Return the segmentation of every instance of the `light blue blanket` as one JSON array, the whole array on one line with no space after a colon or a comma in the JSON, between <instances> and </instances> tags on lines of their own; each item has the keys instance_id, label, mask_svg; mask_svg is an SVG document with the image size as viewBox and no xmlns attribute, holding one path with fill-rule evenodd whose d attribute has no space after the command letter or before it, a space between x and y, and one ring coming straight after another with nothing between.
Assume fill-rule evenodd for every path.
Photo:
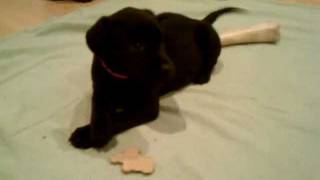
<instances>
[{"instance_id":1,"label":"light blue blanket","mask_svg":"<svg viewBox=\"0 0 320 180\"><path fill-rule=\"evenodd\" d=\"M199 1L187 0L108 0L92 8L83 9L61 18L53 19L37 27L0 40L0 180L84 180L153 179L166 180L171 179L186 180L190 179L241 180L318 180L320 176L320 120L320 35L320 8L298 5L286 5L272 1L236 0L203 0ZM276 45L260 45L240 46L225 48L220 56L218 66L209 84L202 86L192 86L161 101L161 114L157 121L144 125L121 134L107 147L101 151L91 150L82 151L74 148L67 141L70 134L75 128L88 122L90 113L90 101L91 93L90 68L92 56L84 41L84 33L100 16L110 14L126 6L149 8L156 12L171 11L185 14L194 18L202 18L208 13L221 7L232 6L246 8L250 12L246 14L232 14L221 17L214 25L221 33L224 29L245 27L267 21L278 22L281 26L281 41ZM131 146L136 146L149 156L153 157L156 163L156 173L147 177L138 174L124 175L118 166L111 165L108 160L109 156Z\"/></svg>"}]
</instances>

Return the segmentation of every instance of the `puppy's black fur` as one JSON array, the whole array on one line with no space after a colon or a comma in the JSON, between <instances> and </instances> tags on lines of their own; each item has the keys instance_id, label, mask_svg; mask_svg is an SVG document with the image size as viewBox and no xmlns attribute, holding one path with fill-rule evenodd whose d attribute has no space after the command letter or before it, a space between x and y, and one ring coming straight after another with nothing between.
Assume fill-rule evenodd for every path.
<instances>
[{"instance_id":1,"label":"puppy's black fur","mask_svg":"<svg viewBox=\"0 0 320 180\"><path fill-rule=\"evenodd\" d=\"M152 11L132 8L126 8L108 17L102 17L88 31L86 35L87 43L94 55L92 70L93 90L91 120L90 124L79 128L71 135L70 142L77 148L101 147L108 143L114 135L133 127L156 119L159 113L159 98L166 93L177 90L190 84L204 84L210 80L210 76L221 50L220 38L211 25L221 14L238 10L234 8L225 8L212 13L202 20L195 20L175 13L164 13L156 16ZM125 76L125 78L117 77L113 72Z\"/></svg>"}]
</instances>

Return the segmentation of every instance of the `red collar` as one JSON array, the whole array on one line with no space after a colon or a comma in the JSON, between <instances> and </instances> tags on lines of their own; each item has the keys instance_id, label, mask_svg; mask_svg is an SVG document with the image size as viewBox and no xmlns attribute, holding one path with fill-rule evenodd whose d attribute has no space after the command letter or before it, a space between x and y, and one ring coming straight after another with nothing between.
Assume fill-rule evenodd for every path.
<instances>
[{"instance_id":1,"label":"red collar","mask_svg":"<svg viewBox=\"0 0 320 180\"><path fill-rule=\"evenodd\" d=\"M97 58L100 62L103 67L112 77L123 80L127 80L128 78L128 76L115 72L111 69L110 68L105 62L106 61L103 61L100 57L96 56Z\"/></svg>"}]
</instances>

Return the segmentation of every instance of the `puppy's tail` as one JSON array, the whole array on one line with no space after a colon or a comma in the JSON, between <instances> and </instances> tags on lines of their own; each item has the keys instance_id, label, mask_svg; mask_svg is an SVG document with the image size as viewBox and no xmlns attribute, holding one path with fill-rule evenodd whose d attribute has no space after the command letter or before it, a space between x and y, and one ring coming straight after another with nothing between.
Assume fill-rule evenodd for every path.
<instances>
[{"instance_id":1,"label":"puppy's tail","mask_svg":"<svg viewBox=\"0 0 320 180\"><path fill-rule=\"evenodd\" d=\"M230 7L225 7L227 8L223 8L213 12L206 16L202 21L206 22L210 24L213 24L216 20L217 18L226 13L239 12L244 12L245 10L240 8Z\"/></svg>"}]
</instances>

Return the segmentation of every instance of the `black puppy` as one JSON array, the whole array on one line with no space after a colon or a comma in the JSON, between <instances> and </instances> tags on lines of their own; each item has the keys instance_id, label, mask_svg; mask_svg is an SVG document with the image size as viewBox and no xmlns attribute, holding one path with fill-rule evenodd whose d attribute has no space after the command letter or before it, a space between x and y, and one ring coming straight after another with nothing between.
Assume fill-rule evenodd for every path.
<instances>
[{"instance_id":1,"label":"black puppy","mask_svg":"<svg viewBox=\"0 0 320 180\"><path fill-rule=\"evenodd\" d=\"M218 34L210 25L222 14L239 10L235 8L225 8L211 13L201 21L192 19L178 14L170 13L164 13L156 16L151 11L132 8L126 8L108 17L102 17L88 31L86 35L87 44L94 54L92 69L93 90L91 120L90 124L77 129L70 138L70 142L77 148L101 147L108 143L114 135L130 128L156 119L159 113L159 97L171 91L177 90L190 84L204 84L210 80L210 76L221 50L220 40Z\"/></svg>"}]
</instances>

